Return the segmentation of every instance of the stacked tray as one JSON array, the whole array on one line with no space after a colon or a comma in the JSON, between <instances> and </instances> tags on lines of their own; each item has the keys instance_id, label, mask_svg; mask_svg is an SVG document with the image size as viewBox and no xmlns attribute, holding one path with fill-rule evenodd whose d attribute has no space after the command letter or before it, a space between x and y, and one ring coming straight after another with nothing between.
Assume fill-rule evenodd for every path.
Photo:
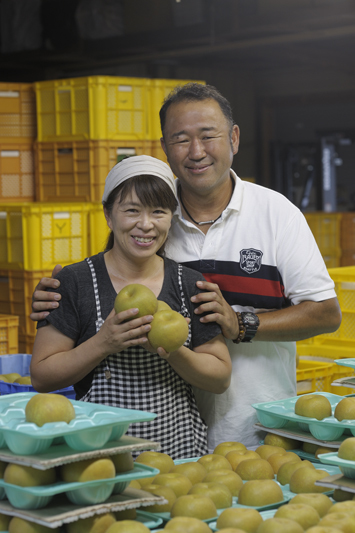
<instances>
[{"instance_id":1,"label":"stacked tray","mask_svg":"<svg viewBox=\"0 0 355 533\"><path fill-rule=\"evenodd\" d=\"M320 454L319 458L322 463L328 465L333 465L338 467L340 471L344 474L345 477L355 480L355 461L346 460L338 457L338 453L337 452L333 453ZM355 491L355 486L354 489Z\"/></svg>"},{"instance_id":2,"label":"stacked tray","mask_svg":"<svg viewBox=\"0 0 355 533\"><path fill-rule=\"evenodd\" d=\"M94 403L71 400L75 410L76 416L69 424L62 422L48 423L40 427L35 424L26 422L25 415L25 408L28 400L37 393L19 393L0 397L0 448L8 447L14 453L24 455L42 452L50 448L56 438L63 439L70 448L79 451L85 451L100 448L111 440L118 440L125 434L131 423L153 420L157 415L142 411L122 409Z\"/></svg>"},{"instance_id":3,"label":"stacked tray","mask_svg":"<svg viewBox=\"0 0 355 533\"><path fill-rule=\"evenodd\" d=\"M0 478L0 499L7 498L14 508L35 510L45 507L50 503L55 495L61 494L65 494L69 501L77 505L87 505L96 504L104 502L113 494L121 494L127 487L132 480L154 476L158 474L160 470L136 463L133 470L125 474L119 474L114 478L102 479L83 482L67 482L59 481L51 485L31 487L24 487L7 483Z\"/></svg>"},{"instance_id":4,"label":"stacked tray","mask_svg":"<svg viewBox=\"0 0 355 533\"><path fill-rule=\"evenodd\" d=\"M355 425L353 420L347 420L339 421L333 416L327 417L322 420L305 417L295 414L294 409L299 396L288 398L289 399L261 403L252 405L256 410L258 419L264 428L283 428L290 422L297 423L300 430L306 433L310 433L314 438L320 441L335 441L343 437L347 434L355 435ZM330 402L333 412L338 402L345 397L330 393L323 392L319 393L310 393L313 395L321 395L327 397Z\"/></svg>"},{"instance_id":5,"label":"stacked tray","mask_svg":"<svg viewBox=\"0 0 355 533\"><path fill-rule=\"evenodd\" d=\"M339 488L346 491L350 492L355 493L355 460L349 460L338 457L338 452L331 453L321 454L320 453L319 458L322 464L328 465L332 465L338 467L341 473L340 475L329 477L331 478L325 478L325 482L324 485L333 488Z\"/></svg>"},{"instance_id":6,"label":"stacked tray","mask_svg":"<svg viewBox=\"0 0 355 533\"><path fill-rule=\"evenodd\" d=\"M156 414L71 400L77 417L68 424L63 422L48 423L40 427L25 421L25 408L28 401L35 393L28 392L12 394L0 397L0 460L10 463L22 464L43 470L64 464L91 458L101 458L126 452L147 449L157 449L160 444L124 435L131 423L154 420ZM118 511L163 502L163 498L138 490L127 487L132 480L158 475L159 470L135 462L133 470L118 474L114 478L68 483L60 480L50 485L33 487L23 487L0 480L0 513L19 517L51 527L58 527L66 522L90 516L97 513ZM148 518L155 528L161 522L159 518L140 514L141 521L146 522Z\"/></svg>"}]
</instances>

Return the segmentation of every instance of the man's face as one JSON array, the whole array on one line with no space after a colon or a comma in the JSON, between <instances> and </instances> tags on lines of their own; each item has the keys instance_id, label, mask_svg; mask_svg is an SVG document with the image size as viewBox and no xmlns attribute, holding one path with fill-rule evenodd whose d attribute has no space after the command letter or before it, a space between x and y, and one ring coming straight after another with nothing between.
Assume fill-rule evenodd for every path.
<instances>
[{"instance_id":1,"label":"man's face","mask_svg":"<svg viewBox=\"0 0 355 533\"><path fill-rule=\"evenodd\" d=\"M218 103L212 99L207 99L202 101L180 102L172 105L168 108L162 144L173 172L180 180L183 190L205 195L215 191L229 180L230 170L234 154L238 152L239 138L239 130L236 125L230 132L230 126Z\"/></svg>"}]
</instances>

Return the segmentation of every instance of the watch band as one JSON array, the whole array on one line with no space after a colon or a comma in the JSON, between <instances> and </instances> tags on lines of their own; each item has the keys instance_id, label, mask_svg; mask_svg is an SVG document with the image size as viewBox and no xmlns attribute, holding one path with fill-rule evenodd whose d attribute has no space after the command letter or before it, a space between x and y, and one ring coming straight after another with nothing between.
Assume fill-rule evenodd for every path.
<instances>
[{"instance_id":1,"label":"watch band","mask_svg":"<svg viewBox=\"0 0 355 533\"><path fill-rule=\"evenodd\" d=\"M242 312L241 317L245 331L244 338L240 341L243 342L251 342L251 341L257 333L258 327L260 323L259 317L254 313L250 312Z\"/></svg>"}]
</instances>

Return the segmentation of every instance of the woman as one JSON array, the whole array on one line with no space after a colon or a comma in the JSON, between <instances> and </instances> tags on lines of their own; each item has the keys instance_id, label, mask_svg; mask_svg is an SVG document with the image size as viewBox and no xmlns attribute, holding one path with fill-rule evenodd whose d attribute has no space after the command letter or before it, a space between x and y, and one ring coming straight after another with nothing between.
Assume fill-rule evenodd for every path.
<instances>
[{"instance_id":1,"label":"woman","mask_svg":"<svg viewBox=\"0 0 355 533\"><path fill-rule=\"evenodd\" d=\"M192 385L217 394L226 391L230 381L231 360L218 324L203 324L195 314L189 297L198 292L196 281L204 278L200 274L163 257L162 252L171 223L172 215L177 205L174 177L168 165L150 156L134 156L119 162L107 175L103 197L104 214L111 232L106 250L79 263L65 267L58 275L62 297L60 306L39 323L31 363L31 377L34 388L43 393L74 384L78 399L115 406L153 412L158 415L154 421L130 425L128 433L141 438L159 441L162 451L174 458L192 457L208 453L206 427L198 412L192 390ZM190 333L185 345L174 352L166 353L163 348L158 348L157 353L150 347L147 336L153 316L134 318L139 309L131 309L115 314L113 308L116 295L122 288L131 283L140 283L150 288L159 299L163 300L190 320Z\"/></svg>"}]
</instances>

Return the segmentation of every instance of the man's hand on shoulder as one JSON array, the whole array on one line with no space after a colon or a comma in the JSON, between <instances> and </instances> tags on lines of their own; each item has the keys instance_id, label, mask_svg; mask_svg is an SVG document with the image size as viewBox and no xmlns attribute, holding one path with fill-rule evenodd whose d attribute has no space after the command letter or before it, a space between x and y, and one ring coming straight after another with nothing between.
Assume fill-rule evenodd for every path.
<instances>
[{"instance_id":1,"label":"man's hand on shoulder","mask_svg":"<svg viewBox=\"0 0 355 533\"><path fill-rule=\"evenodd\" d=\"M36 321L44 319L52 309L59 307L58 301L62 298L60 294L45 290L49 288L55 289L59 287L60 283L57 279L53 279L62 268L61 265L56 265L53 270L51 278L42 278L36 287L32 297L32 312L30 315L31 320Z\"/></svg>"}]
</instances>

